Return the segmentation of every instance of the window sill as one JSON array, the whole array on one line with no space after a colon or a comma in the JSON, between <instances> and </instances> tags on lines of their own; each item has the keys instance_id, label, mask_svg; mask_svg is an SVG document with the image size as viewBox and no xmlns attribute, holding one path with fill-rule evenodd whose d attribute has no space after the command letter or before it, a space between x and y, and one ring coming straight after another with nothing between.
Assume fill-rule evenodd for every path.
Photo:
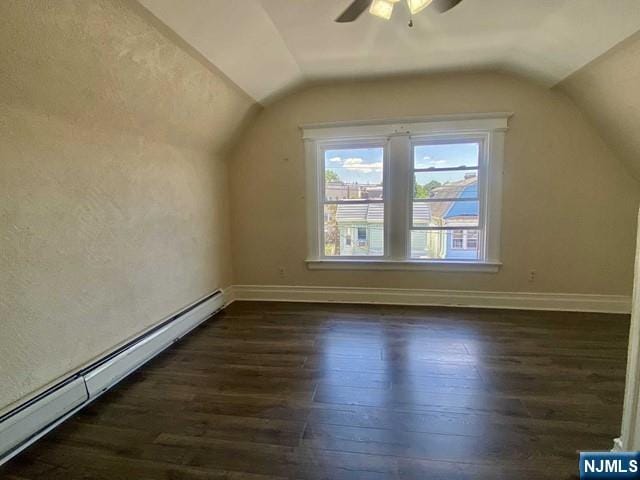
<instances>
[{"instance_id":1,"label":"window sill","mask_svg":"<svg viewBox=\"0 0 640 480\"><path fill-rule=\"evenodd\" d=\"M378 270L431 271L456 272L468 272L497 273L502 265L500 262L438 261L429 261L411 260L403 261L381 260L359 259L313 259L306 260L307 266L310 270Z\"/></svg>"}]
</instances>

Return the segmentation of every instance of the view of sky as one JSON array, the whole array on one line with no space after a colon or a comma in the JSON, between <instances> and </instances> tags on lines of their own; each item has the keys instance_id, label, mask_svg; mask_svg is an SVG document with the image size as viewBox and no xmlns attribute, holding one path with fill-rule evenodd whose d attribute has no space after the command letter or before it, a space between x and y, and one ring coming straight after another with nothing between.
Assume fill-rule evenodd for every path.
<instances>
[{"instance_id":1,"label":"view of sky","mask_svg":"<svg viewBox=\"0 0 640 480\"><path fill-rule=\"evenodd\" d=\"M469 167L478 167L479 143L456 143L454 144L441 144L419 145L414 147L414 168L452 168L464 166ZM445 172L435 173L420 173L416 174L417 180L419 184L424 184L434 179L440 183L452 182L463 179L465 174L470 172L459 171Z\"/></svg>"},{"instance_id":2,"label":"view of sky","mask_svg":"<svg viewBox=\"0 0 640 480\"><path fill-rule=\"evenodd\" d=\"M414 164L415 168L448 168L464 166L471 167L475 167L478 165L479 147L478 143L457 143L455 144L441 144L419 145L414 148Z\"/></svg>"},{"instance_id":3,"label":"view of sky","mask_svg":"<svg viewBox=\"0 0 640 480\"><path fill-rule=\"evenodd\" d=\"M415 178L418 184L423 185L427 184L432 181L435 181L442 185L446 183L458 182L464 180L466 175L471 175L476 174L476 171L437 171L433 172L415 172Z\"/></svg>"},{"instance_id":4,"label":"view of sky","mask_svg":"<svg viewBox=\"0 0 640 480\"><path fill-rule=\"evenodd\" d=\"M325 169L335 172L342 181L349 183L372 184L382 184L383 158L383 148L377 147L374 148L334 149L325 151ZM456 143L454 144L439 144L421 145L414 147L414 168L448 168L464 166L471 167L478 167L479 143ZM454 171L429 174L423 173L418 175L418 182L422 184L434 179L442 183L464 179L465 172Z\"/></svg>"},{"instance_id":5,"label":"view of sky","mask_svg":"<svg viewBox=\"0 0 640 480\"><path fill-rule=\"evenodd\" d=\"M336 149L334 150L325 150L325 169L330 170L336 173L342 181L349 183L370 184L381 184L383 176L383 148L377 147L375 148Z\"/></svg>"}]
</instances>

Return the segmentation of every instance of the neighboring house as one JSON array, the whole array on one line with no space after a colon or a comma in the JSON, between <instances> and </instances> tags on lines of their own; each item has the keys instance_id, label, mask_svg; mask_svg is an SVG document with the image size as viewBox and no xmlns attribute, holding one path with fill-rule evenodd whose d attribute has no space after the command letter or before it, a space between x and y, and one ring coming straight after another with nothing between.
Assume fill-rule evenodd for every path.
<instances>
[{"instance_id":1,"label":"neighboring house","mask_svg":"<svg viewBox=\"0 0 640 480\"><path fill-rule=\"evenodd\" d=\"M325 194L326 200L362 199L382 199L382 186L378 184L369 184L347 183L340 181L335 181L333 182L326 182L325 187Z\"/></svg>"},{"instance_id":2,"label":"neighboring house","mask_svg":"<svg viewBox=\"0 0 640 480\"><path fill-rule=\"evenodd\" d=\"M335 219L338 227L340 246L340 254L354 256L382 255L384 246L384 230L383 226L384 214L383 205L378 203L372 204L357 204L351 205L341 204L337 206Z\"/></svg>"},{"instance_id":3,"label":"neighboring house","mask_svg":"<svg viewBox=\"0 0 640 480\"><path fill-rule=\"evenodd\" d=\"M337 228L337 240L339 240L339 255L359 256L382 255L384 246L383 211L383 204L337 204L334 215L328 214L326 224L334 224ZM478 238L476 230L460 230L424 231L416 230L411 232L411 258L459 260L471 260L477 258ZM456 226L475 225L479 214L477 202L450 202L415 202L413 209L413 225L418 227L439 226ZM432 190L430 198L477 198L477 177L470 176L461 181L449 183Z\"/></svg>"},{"instance_id":4,"label":"neighboring house","mask_svg":"<svg viewBox=\"0 0 640 480\"><path fill-rule=\"evenodd\" d=\"M427 235L426 231L415 230L411 232L411 258L434 258L426 256L427 252L438 252L442 250L443 243L439 235ZM426 227L433 226L434 222L432 215L433 209L429 203L414 203L413 208L413 225L417 227Z\"/></svg>"},{"instance_id":5,"label":"neighboring house","mask_svg":"<svg viewBox=\"0 0 640 480\"><path fill-rule=\"evenodd\" d=\"M415 258L456 260L472 260L477 258L478 246L478 236L477 231L467 230L437 230L433 231L412 231L411 236L411 256ZM476 225L479 214L477 201L461 202L450 201L446 202L414 203L414 210L427 205L430 209L430 226L438 226L442 227L451 226L471 226ZM477 185L477 176L469 175L462 181L447 183L432 190L429 197L433 199L443 198L477 198L478 194ZM414 218L414 226L420 225Z\"/></svg>"},{"instance_id":6,"label":"neighboring house","mask_svg":"<svg viewBox=\"0 0 640 480\"><path fill-rule=\"evenodd\" d=\"M474 230L451 230L446 232L446 254L444 258L449 259L472 260L477 258L478 242L478 232ZM468 202L451 202L449 207L443 217L445 226L453 225L456 226L476 226L479 215L478 202ZM457 198L477 198L478 194L477 187L477 180L474 176L474 181L463 188Z\"/></svg>"},{"instance_id":7,"label":"neighboring house","mask_svg":"<svg viewBox=\"0 0 640 480\"><path fill-rule=\"evenodd\" d=\"M383 204L339 204L336 209L335 220L338 230L340 250L340 255L357 256L382 255L384 247L384 230L383 226L384 214ZM428 226L431 220L429 205L423 203L416 206L414 210L414 224ZM420 243L418 248L426 249L426 239Z\"/></svg>"}]
</instances>

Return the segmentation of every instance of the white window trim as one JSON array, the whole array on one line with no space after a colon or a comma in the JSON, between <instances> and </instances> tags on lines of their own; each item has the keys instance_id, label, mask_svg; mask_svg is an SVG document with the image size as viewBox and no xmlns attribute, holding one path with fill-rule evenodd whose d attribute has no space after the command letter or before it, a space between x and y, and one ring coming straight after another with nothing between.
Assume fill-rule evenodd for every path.
<instances>
[{"instance_id":1,"label":"white window trim","mask_svg":"<svg viewBox=\"0 0 640 480\"><path fill-rule=\"evenodd\" d=\"M317 184L315 188L316 194L315 202L316 214L314 228L308 229L308 234L315 236L315 243L316 258L327 260L337 258L325 256L323 246L325 181L324 158L326 150L346 148L383 148L383 184L385 189L389 181L389 151L387 138L378 136L365 139L333 140L325 140L313 142L314 156L313 162L314 166L314 172L313 181ZM346 259L388 259L389 229L388 221L383 223L384 255L362 257L354 256L342 257ZM387 193L384 189L383 196L383 201L365 201L361 203L382 203L384 207L386 220L388 208ZM357 242L357 238L352 236L352 242Z\"/></svg>"},{"instance_id":2,"label":"white window trim","mask_svg":"<svg viewBox=\"0 0 640 480\"><path fill-rule=\"evenodd\" d=\"M307 264L310 269L422 270L497 272L501 266L500 247L502 203L502 184L505 134L512 112L436 116L363 122L340 122L317 124L309 124L301 126L306 158L307 224L308 253ZM483 261L412 260L408 258L409 240L409 226L412 202L410 198L393 194L394 191L406 191L411 172L408 167L389 169L390 151L402 155L412 155L407 150L414 143L431 139L458 138L462 137L483 138L483 151L480 156L481 182L478 195L482 197L480 219L484 234L478 240L484 251ZM328 257L324 255L322 237L324 226L319 224L324 215L324 189L324 149L336 146L367 144L385 142L384 165L384 204L385 212L384 255L368 257ZM402 210L406 215L393 215Z\"/></svg>"}]
</instances>

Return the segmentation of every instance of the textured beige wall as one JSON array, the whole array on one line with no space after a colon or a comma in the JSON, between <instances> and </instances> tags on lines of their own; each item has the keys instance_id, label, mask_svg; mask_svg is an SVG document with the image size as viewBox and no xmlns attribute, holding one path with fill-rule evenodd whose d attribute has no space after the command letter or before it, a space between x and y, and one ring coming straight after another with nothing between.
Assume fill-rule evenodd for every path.
<instances>
[{"instance_id":1,"label":"textured beige wall","mask_svg":"<svg viewBox=\"0 0 640 480\"><path fill-rule=\"evenodd\" d=\"M613 294L629 294L632 286L636 210L640 199L640 188L571 101L561 93L549 91L510 76L488 73L449 75L315 86L293 94L264 109L235 152L231 171L232 227L235 284L265 284L353 286ZM503 210L502 253L503 269L497 274L477 273L308 271L304 263L306 252L304 154L299 125L309 122L370 119L422 115L494 111L514 111L506 139ZM538 271L535 283L526 281L530 269ZM285 277L279 278L277 266L285 266Z\"/></svg>"},{"instance_id":2,"label":"textured beige wall","mask_svg":"<svg viewBox=\"0 0 640 480\"><path fill-rule=\"evenodd\" d=\"M628 166L630 171L636 178L640 179L640 32L638 32L566 79L556 87L567 93L588 116L611 147Z\"/></svg>"},{"instance_id":3,"label":"textured beige wall","mask_svg":"<svg viewBox=\"0 0 640 480\"><path fill-rule=\"evenodd\" d=\"M227 193L227 166L223 160L228 144L253 106L250 98L161 33L136 4L109 0L46 1L4 0L0 4L0 248L0 410L117 345L175 311L231 281Z\"/></svg>"}]
</instances>

